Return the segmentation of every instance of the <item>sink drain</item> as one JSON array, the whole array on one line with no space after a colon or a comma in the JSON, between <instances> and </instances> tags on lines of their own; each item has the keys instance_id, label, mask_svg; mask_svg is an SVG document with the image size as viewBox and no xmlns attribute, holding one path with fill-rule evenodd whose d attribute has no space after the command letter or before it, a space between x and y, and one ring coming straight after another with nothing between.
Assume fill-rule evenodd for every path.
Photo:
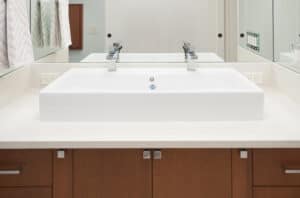
<instances>
[{"instance_id":1,"label":"sink drain","mask_svg":"<svg viewBox=\"0 0 300 198\"><path fill-rule=\"evenodd\" d=\"M155 90L157 88L156 85L152 84L150 86L150 90Z\"/></svg>"}]
</instances>

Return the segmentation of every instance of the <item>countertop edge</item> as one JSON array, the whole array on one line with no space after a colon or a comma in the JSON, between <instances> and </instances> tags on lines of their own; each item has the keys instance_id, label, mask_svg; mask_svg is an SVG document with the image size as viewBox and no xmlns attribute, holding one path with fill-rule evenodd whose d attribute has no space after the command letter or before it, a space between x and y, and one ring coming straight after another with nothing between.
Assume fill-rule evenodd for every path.
<instances>
[{"instance_id":1,"label":"countertop edge","mask_svg":"<svg viewBox=\"0 0 300 198\"><path fill-rule=\"evenodd\" d=\"M300 140L298 141L107 141L103 142L95 141L84 142L76 141L63 141L59 142L43 141L10 141L0 142L0 149L219 149L223 148L234 149L277 149L275 148L285 149L294 148L292 149L300 148Z\"/></svg>"}]
</instances>

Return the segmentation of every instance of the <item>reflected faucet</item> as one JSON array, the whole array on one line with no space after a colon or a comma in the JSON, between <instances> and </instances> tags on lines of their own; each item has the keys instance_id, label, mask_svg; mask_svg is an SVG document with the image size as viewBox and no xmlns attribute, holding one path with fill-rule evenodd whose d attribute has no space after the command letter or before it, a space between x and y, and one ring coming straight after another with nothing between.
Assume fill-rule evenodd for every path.
<instances>
[{"instance_id":1,"label":"reflected faucet","mask_svg":"<svg viewBox=\"0 0 300 198\"><path fill-rule=\"evenodd\" d=\"M120 53L123 47L120 43L113 43L112 49L109 51L107 56L106 59L110 61L109 68L108 66L108 71L113 72L117 70L117 64L119 61L120 57Z\"/></svg>"},{"instance_id":2,"label":"reflected faucet","mask_svg":"<svg viewBox=\"0 0 300 198\"><path fill-rule=\"evenodd\" d=\"M196 59L197 61L198 57L195 51L193 46L188 42L184 42L183 47L183 48L185 55L185 61L187 64L187 70L190 71L196 71L197 65L195 61Z\"/></svg>"}]
</instances>

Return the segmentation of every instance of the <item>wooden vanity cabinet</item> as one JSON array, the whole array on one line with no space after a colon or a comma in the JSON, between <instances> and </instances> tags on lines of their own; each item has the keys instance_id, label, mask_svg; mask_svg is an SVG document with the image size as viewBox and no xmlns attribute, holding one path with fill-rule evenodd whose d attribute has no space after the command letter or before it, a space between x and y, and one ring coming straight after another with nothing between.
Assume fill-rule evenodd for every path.
<instances>
[{"instance_id":1,"label":"wooden vanity cabinet","mask_svg":"<svg viewBox=\"0 0 300 198\"><path fill-rule=\"evenodd\" d=\"M129 198L180 198L184 197L195 198L203 197L210 198L300 198L300 149L256 149L247 151L235 149L165 149L159 150L153 149L149 150L135 149L83 149L81 150L0 150L0 198L97 198L101 197L116 198L122 197Z\"/></svg>"}]
</instances>

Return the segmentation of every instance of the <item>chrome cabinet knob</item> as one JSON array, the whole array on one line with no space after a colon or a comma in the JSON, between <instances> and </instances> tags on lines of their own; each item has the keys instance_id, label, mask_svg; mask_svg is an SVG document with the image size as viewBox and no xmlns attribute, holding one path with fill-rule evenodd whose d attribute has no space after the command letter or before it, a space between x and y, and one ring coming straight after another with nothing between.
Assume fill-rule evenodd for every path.
<instances>
[{"instance_id":1,"label":"chrome cabinet knob","mask_svg":"<svg viewBox=\"0 0 300 198\"><path fill-rule=\"evenodd\" d=\"M63 150L58 150L57 153L57 159L65 159L65 151Z\"/></svg>"},{"instance_id":2,"label":"chrome cabinet knob","mask_svg":"<svg viewBox=\"0 0 300 198\"><path fill-rule=\"evenodd\" d=\"M241 150L240 153L240 158L243 159L248 159L248 151L246 150Z\"/></svg>"},{"instance_id":3,"label":"chrome cabinet knob","mask_svg":"<svg viewBox=\"0 0 300 198\"><path fill-rule=\"evenodd\" d=\"M150 160L152 158L151 153L151 151L149 150L144 150L143 155L143 159L146 160Z\"/></svg>"},{"instance_id":4,"label":"chrome cabinet knob","mask_svg":"<svg viewBox=\"0 0 300 198\"><path fill-rule=\"evenodd\" d=\"M162 158L162 152L159 150L155 150L153 154L153 158L156 160L161 160Z\"/></svg>"}]
</instances>

